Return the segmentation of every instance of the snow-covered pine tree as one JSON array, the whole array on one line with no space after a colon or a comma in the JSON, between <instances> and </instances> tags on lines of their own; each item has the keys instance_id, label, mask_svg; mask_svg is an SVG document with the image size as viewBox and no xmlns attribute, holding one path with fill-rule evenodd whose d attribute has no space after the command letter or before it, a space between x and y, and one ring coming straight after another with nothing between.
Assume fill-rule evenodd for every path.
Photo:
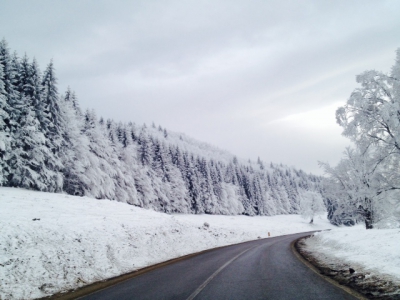
<instances>
[{"instance_id":1,"label":"snow-covered pine tree","mask_svg":"<svg viewBox=\"0 0 400 300\"><path fill-rule=\"evenodd\" d=\"M0 106L1 120L2 125L0 125L2 129L3 134L9 135L11 128L10 118L12 114L13 109L12 104L15 97L14 88L13 82L15 74L12 68L12 62L7 43L4 39L0 43L0 83L0 88L1 102ZM6 140L5 136L2 140L5 142L9 137ZM10 142L8 139L8 143Z\"/></svg>"},{"instance_id":2,"label":"snow-covered pine tree","mask_svg":"<svg viewBox=\"0 0 400 300\"><path fill-rule=\"evenodd\" d=\"M35 60L30 64L26 55L20 62L16 55L10 56L5 41L0 44L0 59L2 70L0 92L1 117L0 128L1 140L6 146L2 147L2 172L3 184L50 191L62 190L74 194L113 199L165 212L180 212L260 215L296 212L299 191L314 188L320 191L318 179L299 170L292 170L282 165L271 164L268 170L258 158L257 164L244 162L235 157L181 135L169 132L163 127L136 126L132 123L124 124L98 119L92 110L82 114L74 92L69 89L60 101L57 90L57 82L52 61L42 76ZM56 178L62 170L63 181ZM4 182L7 165L10 170ZM6 142L9 133L10 143ZM11 149L5 151L8 144Z\"/></svg>"},{"instance_id":3,"label":"snow-covered pine tree","mask_svg":"<svg viewBox=\"0 0 400 300\"><path fill-rule=\"evenodd\" d=\"M14 101L14 107L18 113L15 113L12 117L13 124L17 124L12 131L12 137L13 141L11 147L12 151L10 155L8 164L13 171L9 175L9 180L8 185L28 188L51 192L60 191L62 187L62 178L60 174L52 169L47 168L49 164L57 165L58 163L53 154L46 145L46 137L41 131L40 123L37 116L35 108L35 103L41 97L39 79L39 70L29 63L26 55L19 66L20 73L18 77L17 86L19 99Z\"/></svg>"},{"instance_id":4,"label":"snow-covered pine tree","mask_svg":"<svg viewBox=\"0 0 400 300\"><path fill-rule=\"evenodd\" d=\"M113 120L107 120L106 124L100 124L101 131L108 137L108 142L106 146L107 152L105 159L112 168L114 173L111 176L113 179L115 187L115 198L122 202L135 202L135 199L130 196L130 192L131 193L135 194L134 187L134 182L133 178L128 175L132 175L121 162L121 156L123 145L119 142L117 130L117 126Z\"/></svg>"},{"instance_id":5,"label":"snow-covered pine tree","mask_svg":"<svg viewBox=\"0 0 400 300\"><path fill-rule=\"evenodd\" d=\"M87 195L97 198L102 198L115 199L116 188L114 179L117 173L115 169L110 162L110 159L112 150L104 126L101 126L94 111L87 110L84 117L85 121L83 131L89 140L89 150L92 154L89 159L90 168L85 169L85 176L90 179L90 183L86 192Z\"/></svg>"},{"instance_id":6,"label":"snow-covered pine tree","mask_svg":"<svg viewBox=\"0 0 400 300\"><path fill-rule=\"evenodd\" d=\"M122 174L120 176L118 192L121 195L117 195L118 199L123 198L126 202L130 204L139 205L138 193L136 187L136 177L138 173L137 148L132 139L131 133L131 129L130 125L119 122L116 129L118 140L120 145L119 150L119 158L121 163L120 166Z\"/></svg>"},{"instance_id":7,"label":"snow-covered pine tree","mask_svg":"<svg viewBox=\"0 0 400 300\"><path fill-rule=\"evenodd\" d=\"M50 145L52 151L56 156L59 151L61 144L61 138L63 129L63 125L61 111L59 104L59 98L57 86L57 80L54 69L53 60L48 65L43 75L41 85L41 102L43 103L43 107L44 113L41 118L43 123L41 128L44 128L44 132L48 140L52 140L52 144ZM34 65L36 65L36 61L34 61Z\"/></svg>"},{"instance_id":8,"label":"snow-covered pine tree","mask_svg":"<svg viewBox=\"0 0 400 300\"><path fill-rule=\"evenodd\" d=\"M63 125L62 136L62 141L59 154L63 167L62 171L63 175L63 190L69 194L84 196L89 189L90 185L94 184L87 175L88 174L87 170L91 167L90 163L92 154L89 150L89 140L87 136L82 134L84 123L83 117L74 104L71 91L69 87L65 95L60 101L60 106Z\"/></svg>"},{"instance_id":9,"label":"snow-covered pine tree","mask_svg":"<svg viewBox=\"0 0 400 300\"><path fill-rule=\"evenodd\" d=\"M138 138L138 142L139 146L138 151L140 162L144 165L151 166L153 158L153 147L152 142L148 135L147 131L147 127L144 125L141 130Z\"/></svg>"},{"instance_id":10,"label":"snow-covered pine tree","mask_svg":"<svg viewBox=\"0 0 400 300\"><path fill-rule=\"evenodd\" d=\"M135 123L131 122L129 122L128 125L129 130L131 137L132 141L137 142L138 140L138 136L136 127Z\"/></svg>"},{"instance_id":11,"label":"snow-covered pine tree","mask_svg":"<svg viewBox=\"0 0 400 300\"><path fill-rule=\"evenodd\" d=\"M210 214L214 214L218 212L218 207L216 207L217 203L217 199L213 191L211 175L210 174L209 166L205 158L201 158L197 157L196 160L196 167L198 171L199 177L201 200L203 206L206 213Z\"/></svg>"},{"instance_id":12,"label":"snow-covered pine tree","mask_svg":"<svg viewBox=\"0 0 400 300\"><path fill-rule=\"evenodd\" d=\"M186 152L183 152L184 170L185 174L184 179L188 188L190 200L190 208L192 213L199 214L204 213L204 208L202 204L201 199L200 190L201 190L200 186L197 172L195 168L194 162L194 158Z\"/></svg>"},{"instance_id":13,"label":"snow-covered pine tree","mask_svg":"<svg viewBox=\"0 0 400 300\"><path fill-rule=\"evenodd\" d=\"M75 93L75 92L71 90L69 86L68 87L64 97L65 101L70 102L75 111L75 113L79 116L83 118L82 110L81 109Z\"/></svg>"},{"instance_id":14,"label":"snow-covered pine tree","mask_svg":"<svg viewBox=\"0 0 400 300\"><path fill-rule=\"evenodd\" d=\"M218 168L213 159L212 158L209 162L209 170L211 182L211 184L213 191L214 196L215 194L216 200L216 201L221 202L222 198L222 185L221 187L222 177L220 171L219 172Z\"/></svg>"},{"instance_id":15,"label":"snow-covered pine tree","mask_svg":"<svg viewBox=\"0 0 400 300\"><path fill-rule=\"evenodd\" d=\"M166 152L167 167L168 166L167 170L169 174L169 182L171 194L170 195L170 200L171 212L190 213L190 201L189 194L187 189L181 172L179 168L173 164L172 159L171 153L171 149L169 146ZM163 147L167 149L167 147L164 143Z\"/></svg>"},{"instance_id":16,"label":"snow-covered pine tree","mask_svg":"<svg viewBox=\"0 0 400 300\"><path fill-rule=\"evenodd\" d=\"M20 98L17 88L18 84L19 70L19 62L16 54L10 56L10 51L7 42L3 39L0 43L0 65L2 75L0 92L1 96L0 103L0 140L1 148L0 153L1 166L0 185L8 185L9 181L9 177L12 173L12 169L9 164L10 164L11 154L14 147L15 139L14 134L19 126L19 124L15 121L20 113L18 109Z\"/></svg>"},{"instance_id":17,"label":"snow-covered pine tree","mask_svg":"<svg viewBox=\"0 0 400 300\"><path fill-rule=\"evenodd\" d=\"M9 129L7 125L10 121L10 117L8 113L7 114L8 106L7 99L5 90L4 85L4 79L3 66L0 62L0 186L7 184L9 172L9 167L7 163L7 159L6 154L11 150L10 143L10 133Z\"/></svg>"}]
</instances>

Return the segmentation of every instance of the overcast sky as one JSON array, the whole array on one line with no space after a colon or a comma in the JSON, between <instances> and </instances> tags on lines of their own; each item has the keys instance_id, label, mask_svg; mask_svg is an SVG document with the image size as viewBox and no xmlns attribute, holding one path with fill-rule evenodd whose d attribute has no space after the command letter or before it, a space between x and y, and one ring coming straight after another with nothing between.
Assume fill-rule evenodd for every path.
<instances>
[{"instance_id":1,"label":"overcast sky","mask_svg":"<svg viewBox=\"0 0 400 300\"><path fill-rule=\"evenodd\" d=\"M21 56L26 52L30 58L36 57L43 71L52 58L58 75L60 92L64 92L68 85L75 90L83 108L94 108L98 115L118 121L132 121L139 124L153 122L172 131L182 132L231 152L242 158L256 160L258 156L263 160L295 166L306 171L320 174L317 160L337 163L348 141L341 136L341 128L335 123L335 109L344 103L356 87L355 75L370 69L389 72L394 62L396 48L400 47L400 1L369 0L351 1L310 1L226 0L136 1L62 0L34 1L0 0L0 38L4 37L11 48Z\"/></svg>"}]
</instances>

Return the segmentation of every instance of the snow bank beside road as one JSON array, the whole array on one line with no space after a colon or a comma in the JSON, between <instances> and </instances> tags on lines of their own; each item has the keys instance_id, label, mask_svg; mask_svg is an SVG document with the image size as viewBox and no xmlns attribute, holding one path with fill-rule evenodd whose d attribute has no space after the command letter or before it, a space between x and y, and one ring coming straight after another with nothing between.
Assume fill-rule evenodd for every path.
<instances>
[{"instance_id":1,"label":"snow bank beside road","mask_svg":"<svg viewBox=\"0 0 400 300\"><path fill-rule=\"evenodd\" d=\"M362 269L363 272L368 272L379 277L388 278L400 286L400 229L378 229L366 230L364 226L355 226L348 228L340 228L329 231L321 232L316 233L313 237L305 240L305 250L310 251L318 259L329 264L346 264L353 267L357 272L357 267Z\"/></svg>"},{"instance_id":2,"label":"snow bank beside road","mask_svg":"<svg viewBox=\"0 0 400 300\"><path fill-rule=\"evenodd\" d=\"M0 187L0 299L29 299L42 297L128 272L170 259L206 249L266 237L269 231L273 236L322 229L333 227L325 220L318 220L312 226L298 216L251 217L239 216L187 215L169 215L143 209L118 202L71 196L63 194L55 194Z\"/></svg>"}]
</instances>

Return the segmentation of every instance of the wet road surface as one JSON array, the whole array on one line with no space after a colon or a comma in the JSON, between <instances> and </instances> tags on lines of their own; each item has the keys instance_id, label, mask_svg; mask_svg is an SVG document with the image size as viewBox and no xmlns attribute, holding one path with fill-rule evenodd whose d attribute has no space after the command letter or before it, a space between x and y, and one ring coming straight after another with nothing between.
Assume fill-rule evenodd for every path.
<instances>
[{"instance_id":1,"label":"wet road surface","mask_svg":"<svg viewBox=\"0 0 400 300\"><path fill-rule=\"evenodd\" d=\"M158 299L227 299L231 300L241 299L356 299L356 298L326 281L303 264L292 252L291 242L310 233L295 234L253 241L213 250L148 272L116 285L81 298L86 300L113 299L123 300Z\"/></svg>"}]
</instances>

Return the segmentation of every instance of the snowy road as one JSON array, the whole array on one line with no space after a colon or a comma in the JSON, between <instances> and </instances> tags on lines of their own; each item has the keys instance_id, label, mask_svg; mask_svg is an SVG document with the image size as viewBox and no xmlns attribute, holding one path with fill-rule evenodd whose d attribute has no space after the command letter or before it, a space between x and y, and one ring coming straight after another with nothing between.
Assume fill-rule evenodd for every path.
<instances>
[{"instance_id":1,"label":"snowy road","mask_svg":"<svg viewBox=\"0 0 400 300\"><path fill-rule=\"evenodd\" d=\"M81 299L211 299L357 299L342 290L332 285L309 269L293 255L290 245L293 240L309 234L302 233L254 241L213 250L163 267L141 275L109 288L87 296Z\"/></svg>"}]
</instances>

